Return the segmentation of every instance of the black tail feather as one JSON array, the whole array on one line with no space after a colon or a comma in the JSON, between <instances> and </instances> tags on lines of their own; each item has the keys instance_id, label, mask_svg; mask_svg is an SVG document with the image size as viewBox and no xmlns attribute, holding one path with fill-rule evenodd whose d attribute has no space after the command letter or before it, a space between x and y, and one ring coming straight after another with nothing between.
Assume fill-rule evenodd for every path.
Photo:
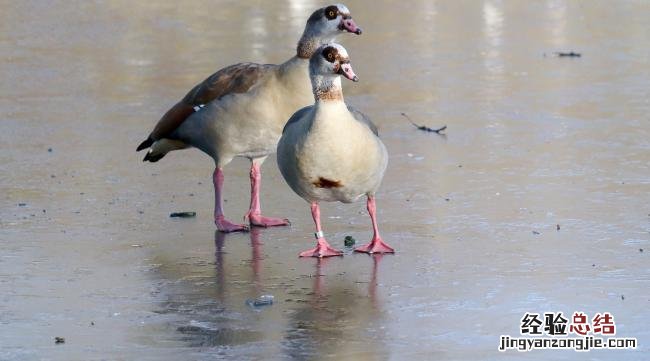
<instances>
[{"instance_id":1,"label":"black tail feather","mask_svg":"<svg viewBox=\"0 0 650 361\"><path fill-rule=\"evenodd\" d=\"M138 146L136 151L138 152L144 149L148 148L154 143L153 139L152 139L149 137Z\"/></svg>"},{"instance_id":2,"label":"black tail feather","mask_svg":"<svg viewBox=\"0 0 650 361\"><path fill-rule=\"evenodd\" d=\"M158 161L166 155L166 153L158 154L154 155L153 156L151 152L148 152L143 159L143 162L149 161L150 162L156 162Z\"/></svg>"}]
</instances>

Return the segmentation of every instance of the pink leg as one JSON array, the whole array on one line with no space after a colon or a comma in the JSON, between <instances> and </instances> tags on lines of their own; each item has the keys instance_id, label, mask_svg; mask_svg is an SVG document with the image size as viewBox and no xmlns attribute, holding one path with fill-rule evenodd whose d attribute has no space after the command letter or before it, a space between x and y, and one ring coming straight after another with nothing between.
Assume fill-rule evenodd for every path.
<instances>
[{"instance_id":1,"label":"pink leg","mask_svg":"<svg viewBox=\"0 0 650 361\"><path fill-rule=\"evenodd\" d=\"M219 231L224 232L228 232L247 231L248 229L245 225L235 224L225 219L224 213L222 207L222 198L223 184L224 178L222 169L217 167L214 172L213 176L213 180L215 191L215 206L214 217L216 226Z\"/></svg>"},{"instance_id":2,"label":"pink leg","mask_svg":"<svg viewBox=\"0 0 650 361\"><path fill-rule=\"evenodd\" d=\"M251 225L264 227L281 226L285 226L290 224L288 219L265 217L261 215L261 209L259 197L261 181L261 172L260 170L261 164L254 160L251 165L250 175L251 187L251 199L250 208L244 219L248 218Z\"/></svg>"},{"instance_id":3,"label":"pink leg","mask_svg":"<svg viewBox=\"0 0 650 361\"><path fill-rule=\"evenodd\" d=\"M372 221L373 228L374 234L372 240L367 244L363 246L356 248L354 252L361 252L373 254L374 253L394 253L394 249L384 243L379 234L376 219L376 208L375 201L373 196L368 196L367 203L367 209Z\"/></svg>"},{"instance_id":4,"label":"pink leg","mask_svg":"<svg viewBox=\"0 0 650 361\"><path fill-rule=\"evenodd\" d=\"M342 256L343 252L334 248L330 246L326 239L324 238L320 222L320 211L319 206L317 202L311 202L311 210L313 219L316 226L316 230L317 246L314 248L300 253L299 257L317 257Z\"/></svg>"}]
</instances>

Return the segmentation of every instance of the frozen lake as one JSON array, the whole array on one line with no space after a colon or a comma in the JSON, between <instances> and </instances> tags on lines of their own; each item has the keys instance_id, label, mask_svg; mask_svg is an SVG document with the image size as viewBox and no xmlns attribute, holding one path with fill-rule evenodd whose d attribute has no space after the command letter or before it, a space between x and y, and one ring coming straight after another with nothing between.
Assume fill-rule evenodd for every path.
<instances>
[{"instance_id":1,"label":"frozen lake","mask_svg":"<svg viewBox=\"0 0 650 361\"><path fill-rule=\"evenodd\" d=\"M298 259L297 253L313 246L313 227L308 205L286 186L272 156L263 166L262 204L267 214L291 219L293 226L227 235L216 232L212 219L212 159L195 150L174 152L155 164L143 163L135 150L161 115L194 85L219 68L240 61L280 63L292 56L308 15L325 3L313 1L238 2L234 1L3 1L0 24L0 360L213 360L223 356L240 359L471 360L513 359L556 360L641 360L649 358L650 327L650 3L643 1L433 1L389 2L345 1L364 35L341 35L360 83L343 82L346 101L368 114L378 124L391 158L378 199L380 229L397 254L382 256L347 253L342 259ZM497 352L500 334L518 337L524 312L609 312L615 317L618 337L637 337L637 350ZM325 231L333 245L342 248L347 234L364 243L372 236L364 203L321 205ZM249 203L248 161L237 159L226 168L226 213L237 221ZM446 137L419 131L400 115L404 111L418 124L448 127ZM245 300L266 294L275 296L274 305L253 310ZM175 211L197 211L194 219L169 219ZM581 52L580 58L555 56L558 51ZM65 337L65 344L54 344L56 336Z\"/></svg>"}]
</instances>

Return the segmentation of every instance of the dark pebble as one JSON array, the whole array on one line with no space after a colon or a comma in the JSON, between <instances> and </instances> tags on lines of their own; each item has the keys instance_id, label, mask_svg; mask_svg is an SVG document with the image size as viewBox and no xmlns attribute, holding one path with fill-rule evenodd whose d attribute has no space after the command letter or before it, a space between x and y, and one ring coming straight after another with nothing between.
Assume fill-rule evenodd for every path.
<instances>
[{"instance_id":1,"label":"dark pebble","mask_svg":"<svg viewBox=\"0 0 650 361\"><path fill-rule=\"evenodd\" d=\"M55 340L55 344L61 344L65 343L65 338L63 337L56 337L54 338Z\"/></svg>"},{"instance_id":2,"label":"dark pebble","mask_svg":"<svg viewBox=\"0 0 650 361\"><path fill-rule=\"evenodd\" d=\"M625 296L623 295L621 295L621 300L625 300Z\"/></svg>"},{"instance_id":3,"label":"dark pebble","mask_svg":"<svg viewBox=\"0 0 650 361\"><path fill-rule=\"evenodd\" d=\"M346 236L344 239L344 245L347 247L353 246L356 242L356 240L351 236Z\"/></svg>"},{"instance_id":4,"label":"dark pebble","mask_svg":"<svg viewBox=\"0 0 650 361\"><path fill-rule=\"evenodd\" d=\"M52 148L48 148L48 152L52 153L51 152L54 150Z\"/></svg>"},{"instance_id":5,"label":"dark pebble","mask_svg":"<svg viewBox=\"0 0 650 361\"><path fill-rule=\"evenodd\" d=\"M537 231L533 231L531 232L535 235L539 235L541 233Z\"/></svg>"},{"instance_id":6,"label":"dark pebble","mask_svg":"<svg viewBox=\"0 0 650 361\"><path fill-rule=\"evenodd\" d=\"M18 203L18 206L23 207L27 205L26 203Z\"/></svg>"},{"instance_id":7,"label":"dark pebble","mask_svg":"<svg viewBox=\"0 0 650 361\"><path fill-rule=\"evenodd\" d=\"M177 332L178 331L182 333L195 333L202 332L203 330L203 329L197 326L181 326L177 328Z\"/></svg>"},{"instance_id":8,"label":"dark pebble","mask_svg":"<svg viewBox=\"0 0 650 361\"><path fill-rule=\"evenodd\" d=\"M559 231L560 230L560 226L558 223L556 226L556 230Z\"/></svg>"},{"instance_id":9,"label":"dark pebble","mask_svg":"<svg viewBox=\"0 0 650 361\"><path fill-rule=\"evenodd\" d=\"M187 218L195 217L196 216L196 212L175 212L170 214L170 217Z\"/></svg>"},{"instance_id":10,"label":"dark pebble","mask_svg":"<svg viewBox=\"0 0 650 361\"><path fill-rule=\"evenodd\" d=\"M643 248L641 248L640 247L639 252L643 253L641 252L644 252Z\"/></svg>"}]
</instances>

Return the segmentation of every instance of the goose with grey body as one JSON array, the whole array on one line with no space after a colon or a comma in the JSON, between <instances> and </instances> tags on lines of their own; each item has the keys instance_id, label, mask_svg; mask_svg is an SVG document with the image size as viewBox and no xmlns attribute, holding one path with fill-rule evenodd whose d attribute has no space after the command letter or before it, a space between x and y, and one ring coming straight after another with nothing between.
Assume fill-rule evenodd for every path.
<instances>
[{"instance_id":1,"label":"goose with grey body","mask_svg":"<svg viewBox=\"0 0 650 361\"><path fill-rule=\"evenodd\" d=\"M261 216L259 193L261 179L260 166L269 154L274 152L287 118L297 110L313 102L308 70L309 58L320 45L331 41L341 32L361 33L361 29L356 26L346 6L339 4L318 9L310 17L297 47L296 55L281 65L246 63L235 64L220 70L195 87L163 116L145 141L140 144L138 151L149 148L144 161L157 162L170 151L192 147L198 148L213 158L216 166L213 176L215 195L214 219L218 229L225 232L248 230L246 225L232 223L225 218L222 203L224 174L222 169L235 157L244 157L250 160L251 201L249 210L245 217L251 225L264 227L287 225L289 220Z\"/></svg>"},{"instance_id":2,"label":"goose with grey body","mask_svg":"<svg viewBox=\"0 0 650 361\"><path fill-rule=\"evenodd\" d=\"M333 43L322 46L310 59L310 74L315 104L304 108L295 113L286 124L277 148L277 161L284 179L295 192L309 203L316 228L317 247L300 253L300 257L309 256L317 257L340 256L342 252L330 246L321 230L319 201L338 201L350 204L365 195L367 199L367 207L372 223L374 234L372 240L366 245L356 248L355 251L370 253L393 253L394 249L384 243L379 234L376 218L375 194L380 185L388 160L386 148L378 136L377 129L367 116L355 109L350 107L344 102L341 84L341 75L356 82L358 79L351 67L347 51L341 45Z\"/></svg>"}]
</instances>

